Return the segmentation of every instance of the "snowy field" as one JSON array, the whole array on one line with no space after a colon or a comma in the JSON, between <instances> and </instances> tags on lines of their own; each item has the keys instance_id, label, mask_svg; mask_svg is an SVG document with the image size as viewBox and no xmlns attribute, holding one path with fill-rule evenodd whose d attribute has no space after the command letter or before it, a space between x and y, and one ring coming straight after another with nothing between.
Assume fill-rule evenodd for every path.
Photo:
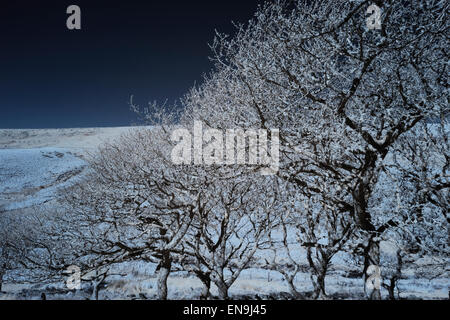
<instances>
[{"instance_id":1,"label":"snowy field","mask_svg":"<svg viewBox=\"0 0 450 320\"><path fill-rule=\"evenodd\" d=\"M79 128L57 129L0 129L0 149L23 149L48 147L59 148L64 148L82 150L91 150L103 143L133 129L133 127L116 127L112 128Z\"/></svg>"},{"instance_id":2,"label":"snowy field","mask_svg":"<svg viewBox=\"0 0 450 320\"><path fill-rule=\"evenodd\" d=\"M0 129L0 212L10 210L28 208L32 206L42 204L52 200L57 189L63 187L82 173L86 165L83 159L87 152L93 152L97 146L132 129L125 127L118 128L93 128L71 129Z\"/></svg>"},{"instance_id":3,"label":"snowy field","mask_svg":"<svg viewBox=\"0 0 450 320\"><path fill-rule=\"evenodd\" d=\"M99 293L99 299L129 300L157 299L157 277L155 273L155 264L129 263L117 267L121 272L121 276L110 277L106 284ZM288 287L278 272L255 268L251 268L244 271L237 281L231 287L229 293L230 298L239 300L244 299L291 299ZM83 284L82 290L68 290L63 282L42 285L34 284L6 283L0 296L0 300L17 299L30 299L39 300L42 292L46 293L48 299L82 300L91 298L92 289L89 284ZM399 282L400 299L448 299L448 280L443 278L429 280L414 277L414 270L406 270L412 276ZM360 275L349 276L344 270L340 270L339 265L334 267L327 277L327 293L330 299L365 299L363 288L364 283ZM168 299L180 300L191 299L199 299L203 285L197 278L190 276L184 272L173 272L168 281ZM307 296L313 291L308 272L300 272L297 276L295 283ZM213 283L211 289L212 298L217 297L217 289ZM383 298L387 298L387 292L382 289Z\"/></svg>"},{"instance_id":4,"label":"snowy field","mask_svg":"<svg viewBox=\"0 0 450 320\"><path fill-rule=\"evenodd\" d=\"M51 204L57 190L81 176L86 168L86 163L83 159L87 152L92 152L100 144L116 137L132 128L112 128L24 130L0 129L0 212L12 212L23 214L42 204ZM155 264L129 263L116 266L121 276L110 278L99 295L100 299L156 299L156 283ZM257 261L252 269L245 270L230 290L230 297L237 299L286 299L290 298L288 287L279 273L259 268ZM43 285L16 283L11 275L5 277L6 282L0 294L0 299L38 299L42 292L46 292L48 299L85 299L89 297L89 286L79 291L66 291L64 283L55 283ZM333 299L360 299L364 297L362 276L358 274L359 266L355 266L354 270L349 269L348 264L343 261L344 257L336 256L333 261L333 266L326 280L327 292ZM417 277L413 270L405 270L406 279L399 280L400 297L414 299L448 299L448 278L422 279ZM201 281L183 272L172 272L168 282L169 290L168 299L198 299L201 292ZM296 279L297 287L306 293L313 290L308 272L299 272ZM212 284L211 293L217 295L217 288ZM260 260L265 259L265 252L257 254ZM385 298L387 293L384 289L382 293ZM305 258L305 271L308 267ZM385 254L391 254L387 248Z\"/></svg>"},{"instance_id":5,"label":"snowy field","mask_svg":"<svg viewBox=\"0 0 450 320\"><path fill-rule=\"evenodd\" d=\"M45 147L47 148L25 149L4 149L0 150L0 212L9 210L26 208L45 203L53 199L55 193L58 187L62 187L72 180L84 170L85 163L82 159L67 149Z\"/></svg>"}]
</instances>

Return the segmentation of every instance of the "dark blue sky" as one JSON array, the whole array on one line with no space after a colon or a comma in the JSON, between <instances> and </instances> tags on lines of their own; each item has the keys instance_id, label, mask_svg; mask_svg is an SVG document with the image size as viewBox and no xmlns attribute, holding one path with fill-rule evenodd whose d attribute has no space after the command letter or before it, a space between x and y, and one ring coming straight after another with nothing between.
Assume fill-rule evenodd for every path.
<instances>
[{"instance_id":1,"label":"dark blue sky","mask_svg":"<svg viewBox=\"0 0 450 320\"><path fill-rule=\"evenodd\" d=\"M235 31L231 21L246 22L252 17L260 1L256 0L162 1L109 1L46 0L42 1L3 1L0 7L0 128L50 128L128 125L137 121L136 116L129 110L128 103L131 94L135 95L135 101L141 105L154 100L164 102L167 98L169 103L179 99L195 82L200 83L203 75L213 67L207 57L211 55L208 43L212 42L215 29L229 34ZM72 4L80 5L82 16L82 30L71 30L66 29L66 8Z\"/></svg>"}]
</instances>

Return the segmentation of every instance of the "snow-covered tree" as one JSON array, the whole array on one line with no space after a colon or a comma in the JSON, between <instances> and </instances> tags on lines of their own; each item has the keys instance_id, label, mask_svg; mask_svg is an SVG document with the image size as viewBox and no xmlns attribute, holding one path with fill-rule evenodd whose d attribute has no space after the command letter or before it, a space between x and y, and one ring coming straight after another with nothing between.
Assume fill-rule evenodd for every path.
<instances>
[{"instance_id":1,"label":"snow-covered tree","mask_svg":"<svg viewBox=\"0 0 450 320\"><path fill-rule=\"evenodd\" d=\"M333 257L338 253L344 250L348 250L347 244L353 235L354 226L353 219L348 215L341 214L338 209L328 202L326 198L322 198L318 195L306 195L300 192L295 185L285 182L281 204L283 214L279 217L280 223L272 229L270 236L271 246L266 263L267 267L281 273L286 281L292 296L298 299L305 299L306 297L296 285L295 280L299 272L309 271L313 287L312 299L327 299L325 280L328 271L332 264ZM329 185L329 194L340 192L340 187L333 191ZM318 178L316 184L320 183Z\"/></svg>"},{"instance_id":2,"label":"snow-covered tree","mask_svg":"<svg viewBox=\"0 0 450 320\"><path fill-rule=\"evenodd\" d=\"M49 257L52 245L49 241L42 241L40 224L32 215L19 214L7 212L0 214L0 292L4 277L7 272L12 274L11 279L27 279L25 280L32 283L41 282L47 282L54 278L53 275L56 270L44 261L43 257Z\"/></svg>"},{"instance_id":3,"label":"snow-covered tree","mask_svg":"<svg viewBox=\"0 0 450 320\"><path fill-rule=\"evenodd\" d=\"M186 267L201 278L205 286L204 298L208 296L209 288L208 284L212 281L218 289L219 299L228 299L228 291L231 286L238 278L242 271L250 267L256 251L268 244L268 235L277 221L277 216L274 212L277 204L276 185L271 177L238 176L226 179L216 179L211 183L206 194L199 199L199 210L190 232L191 236L185 241L186 253L185 261L193 261Z\"/></svg>"},{"instance_id":4,"label":"snow-covered tree","mask_svg":"<svg viewBox=\"0 0 450 320\"><path fill-rule=\"evenodd\" d=\"M0 215L0 274L0 291L2 291L3 278L4 278L6 272L15 268L19 259L22 254L20 247L18 249L17 237L15 237L15 233L10 231L8 233L8 226L11 226L11 222L14 220L9 216L4 213Z\"/></svg>"},{"instance_id":5,"label":"snow-covered tree","mask_svg":"<svg viewBox=\"0 0 450 320\"><path fill-rule=\"evenodd\" d=\"M237 170L213 166L175 164L170 156L174 143L171 139L171 133L176 127L164 125L149 129L135 130L123 136L118 140L105 145L89 159L90 171L77 183L63 192L62 211L56 215L52 225L55 230L47 233L74 244L78 248L66 248L64 255L70 257L70 263L79 266L86 274L94 271L103 274L103 269L113 264L136 260L157 263L158 299L167 299L167 279L175 263L203 279L195 265L199 260L219 289L220 297L226 298L228 289L249 263L270 228L271 222L270 209L275 193L269 192L272 188L263 184L271 182L258 174L250 180L245 170Z\"/></svg>"},{"instance_id":6,"label":"snow-covered tree","mask_svg":"<svg viewBox=\"0 0 450 320\"><path fill-rule=\"evenodd\" d=\"M444 275L446 271L448 253L448 216L450 180L449 165L450 156L448 139L450 126L448 122L449 110L442 109L439 113L420 122L410 131L404 135L398 140L384 165L383 171L380 176L380 181L376 186L374 191L375 195L370 204L374 211L379 211L383 208L391 208L391 231L382 237L396 248L396 253L391 257L386 268L381 262L382 275L386 269L389 273L390 283L385 286L389 291L390 299L394 298L394 290L402 274L402 267L413 267L417 275L428 279ZM426 262L419 260L426 256L430 259Z\"/></svg>"},{"instance_id":7,"label":"snow-covered tree","mask_svg":"<svg viewBox=\"0 0 450 320\"><path fill-rule=\"evenodd\" d=\"M369 277L367 271L370 265L379 265L379 236L393 225L391 219L379 219L380 210L372 211L369 205L387 155L399 138L421 121L430 117L435 110L449 105L445 92L448 69L446 61L448 42L448 4L444 1L377 1L381 13L381 30L368 28L367 10L372 1L355 1L339 2L323 0L319 1L275 2L264 5L247 25L240 26L237 35L231 38L219 34L212 46L216 68L201 87L193 89L185 99L191 113L208 123L221 127L242 127L279 128L282 154L279 176L310 192L326 195L329 190L316 187L313 176L326 176L330 182L333 178L346 191L337 198L329 199L341 213L353 216L362 237L366 237L364 271L365 279ZM371 298L380 298L380 291L376 288L366 293ZM380 213L385 217L391 214L390 209Z\"/></svg>"},{"instance_id":8,"label":"snow-covered tree","mask_svg":"<svg viewBox=\"0 0 450 320\"><path fill-rule=\"evenodd\" d=\"M403 250L397 256L398 267L387 286L391 297L406 260L402 254L419 250L442 257L447 255L445 227L448 223L448 113L448 2L439 0L374 1L381 11L379 28L370 28L367 11L372 1L271 1L262 6L247 25L239 25L236 36L231 38L218 33L212 46L215 69L199 87L192 88L183 100L181 114L170 113L154 104L141 115L159 126L127 133L117 141L105 145L89 159L90 171L63 194L62 206L26 238L26 264L56 274L72 263L81 266L86 275L92 273L103 282L106 270L113 264L139 260L158 264L158 298L167 299L167 279L175 264L197 275L205 285L204 298L208 296L211 281L217 285L220 298L226 298L230 287L244 269L250 265L257 251L271 243L276 254L279 247L287 253L290 269L278 266L275 258L271 263L286 279L294 296L303 298L293 280L304 264L294 255L304 248L316 299L326 297L325 278L333 257L348 245L362 255L364 280L369 280L372 266L381 266L379 242L391 236ZM173 140L174 120L185 129L196 121L224 132L228 129L279 130L280 146L280 168L273 177L254 176L262 166L174 163L171 152L176 144ZM9 268L13 240L3 235L0 271ZM367 298L381 298L379 287L367 289ZM282 235L279 242L273 234L279 231Z\"/></svg>"},{"instance_id":9,"label":"snow-covered tree","mask_svg":"<svg viewBox=\"0 0 450 320\"><path fill-rule=\"evenodd\" d=\"M63 203L65 208L59 218L61 227L72 224L73 228L68 233L60 232L81 245L73 264L99 268L118 263L138 260L156 263L158 275L158 297L165 300L167 296L167 279L172 267L173 256L194 218L195 198L194 182L191 191L182 187L187 180L196 180L186 175L176 174L176 168L171 165L169 148L164 144L163 133L145 129L126 134L117 141L104 146L90 158L90 171L80 182L64 191Z\"/></svg>"}]
</instances>

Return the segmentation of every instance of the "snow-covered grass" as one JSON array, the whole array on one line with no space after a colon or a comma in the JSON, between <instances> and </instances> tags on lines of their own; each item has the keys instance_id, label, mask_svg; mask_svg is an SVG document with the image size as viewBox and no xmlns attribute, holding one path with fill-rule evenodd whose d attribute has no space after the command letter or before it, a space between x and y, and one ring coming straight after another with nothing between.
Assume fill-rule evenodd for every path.
<instances>
[{"instance_id":1,"label":"snow-covered grass","mask_svg":"<svg viewBox=\"0 0 450 320\"><path fill-rule=\"evenodd\" d=\"M141 127L115 127L111 128L81 128L59 129L0 129L0 212L10 210L21 209L41 204L54 199L57 189L65 186L82 173L86 164L83 158L88 152L92 152L100 145L118 137L122 134Z\"/></svg>"},{"instance_id":2,"label":"snow-covered grass","mask_svg":"<svg viewBox=\"0 0 450 320\"><path fill-rule=\"evenodd\" d=\"M122 134L139 127L107 127L103 128L79 128L57 129L0 129L0 149L17 149L32 148L55 147L73 149L92 149L104 142L119 136Z\"/></svg>"},{"instance_id":3,"label":"snow-covered grass","mask_svg":"<svg viewBox=\"0 0 450 320\"><path fill-rule=\"evenodd\" d=\"M245 271L229 290L229 294L232 299L290 299L288 287L277 272L272 271L269 277L267 270L257 269L250 269ZM105 287L100 291L99 299L157 299L157 282L153 266L144 271L131 266L136 264L128 264L130 272L124 277L115 276L108 279ZM0 295L0 300L15 299L39 299L41 293L45 292L48 299L88 299L91 294L89 283L83 283L82 290L74 291L66 289L64 282L47 285L5 284ZM443 278L430 280L419 278L403 279L399 282L400 298L405 299L448 299L448 280ZM363 282L362 278L350 278L345 276L338 270L330 273L326 280L327 294L334 299L364 299ZM202 283L195 277L181 273L174 273L168 280L168 300L198 299L201 293ZM312 286L307 273L299 273L294 284L305 293L311 292ZM217 289L213 283L211 289L212 296L217 297ZM387 298L387 291L382 289L383 298Z\"/></svg>"},{"instance_id":4,"label":"snow-covered grass","mask_svg":"<svg viewBox=\"0 0 450 320\"><path fill-rule=\"evenodd\" d=\"M69 183L81 173L86 165L85 161L66 149L58 148L38 148L36 149L0 149L0 212L9 210L20 209L41 204L54 199L57 189L63 187Z\"/></svg>"}]
</instances>

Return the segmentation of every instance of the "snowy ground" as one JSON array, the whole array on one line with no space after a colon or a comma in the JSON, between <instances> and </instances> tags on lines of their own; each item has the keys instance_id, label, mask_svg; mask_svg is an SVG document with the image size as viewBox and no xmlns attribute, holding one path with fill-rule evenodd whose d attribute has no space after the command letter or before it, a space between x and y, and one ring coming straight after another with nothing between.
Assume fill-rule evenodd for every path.
<instances>
[{"instance_id":1,"label":"snowy ground","mask_svg":"<svg viewBox=\"0 0 450 320\"><path fill-rule=\"evenodd\" d=\"M18 129L0 129L0 214L7 211L21 213L32 210L33 206L49 203L54 200L56 191L81 175L86 168L86 163L83 159L86 153L94 150L97 146L134 128L121 127L117 128L53 129L32 130ZM109 280L105 289L100 292L100 299L141 299L156 298L156 283L155 266L150 264L135 263L119 266L120 272L127 276ZM238 299L252 298L275 299L289 299L288 288L279 273L258 268L253 268L244 271L240 277L230 289L230 297ZM41 292L46 292L49 299L85 299L89 297L89 291L87 287L83 290L76 292L66 290L63 282L44 286L14 283L7 278L0 295L0 299L38 299ZM331 271L326 280L327 292L334 299L363 299L363 281L360 275L353 275L347 264L338 256ZM449 282L448 278L423 279L416 277L413 270L404 270L408 277L399 281L400 297L422 299L448 299ZM180 272L173 273L168 282L170 299L196 299L200 296L201 284L196 278ZM304 293L312 290L308 272L302 272L296 278L297 285ZM217 290L213 285L211 290L213 295L217 295ZM388 294L383 290L384 297Z\"/></svg>"},{"instance_id":2,"label":"snowy ground","mask_svg":"<svg viewBox=\"0 0 450 320\"><path fill-rule=\"evenodd\" d=\"M74 179L85 169L85 162L69 150L60 148L37 148L35 149L6 149L0 150L0 212L10 210L27 208L36 205L45 203L53 199L57 188L63 187Z\"/></svg>"},{"instance_id":3,"label":"snowy ground","mask_svg":"<svg viewBox=\"0 0 450 320\"><path fill-rule=\"evenodd\" d=\"M155 266L138 263L131 263L121 266L120 270L128 275L109 279L99 295L99 299L157 299ZM232 299L290 299L288 288L278 272L259 269L249 269L244 271L241 276L230 289L229 294ZM48 299L71 299L82 300L90 298L91 290L88 284L84 284L81 290L75 291L66 290L64 282L46 285L6 284L0 294L0 299L39 299L42 292L46 293ZM409 299L448 299L448 280L440 278L431 280L416 278L412 278L399 281L400 298ZM332 299L364 299L363 284L361 277L351 277L334 267L326 279L327 293ZM199 299L201 292L201 282L196 278L180 272L172 275L168 281L169 292L167 298L176 300L193 299ZM313 290L309 278L309 274L302 272L296 277L296 285L302 292L307 294ZM217 288L212 284L211 291L213 297L217 295ZM387 298L387 293L383 288L382 293L384 298Z\"/></svg>"},{"instance_id":4,"label":"snowy ground","mask_svg":"<svg viewBox=\"0 0 450 320\"><path fill-rule=\"evenodd\" d=\"M133 129L129 127L119 127L117 128L89 128L67 129L0 129L0 212L9 210L29 208L34 205L38 205L53 200L57 189L65 186L82 173L85 168L86 164L83 158L88 152L92 152L101 144L109 141L128 131Z\"/></svg>"},{"instance_id":5,"label":"snowy ground","mask_svg":"<svg viewBox=\"0 0 450 320\"><path fill-rule=\"evenodd\" d=\"M24 149L50 147L87 150L92 150L100 144L116 137L123 133L133 130L133 127L115 127L111 128L79 128L57 129L0 129L0 149Z\"/></svg>"}]
</instances>

